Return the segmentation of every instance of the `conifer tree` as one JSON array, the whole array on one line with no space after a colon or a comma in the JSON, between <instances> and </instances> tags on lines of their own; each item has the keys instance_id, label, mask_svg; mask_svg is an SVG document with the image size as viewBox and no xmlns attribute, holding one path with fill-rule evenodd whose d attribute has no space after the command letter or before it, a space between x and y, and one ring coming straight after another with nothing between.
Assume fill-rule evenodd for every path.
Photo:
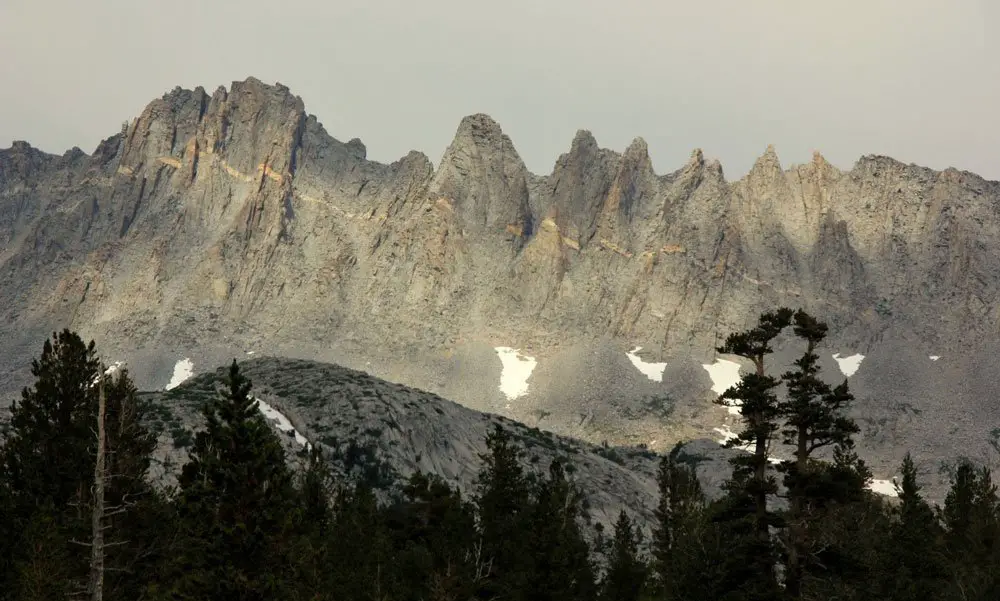
<instances>
[{"instance_id":1,"label":"conifer tree","mask_svg":"<svg viewBox=\"0 0 1000 601\"><path fill-rule=\"evenodd\" d=\"M10 568L2 585L5 590L19 591L16 595L34 596L52 594L55 590L63 597L73 592L72 581L85 582L88 563L88 551L69 542L88 538L89 476L92 472L92 409L96 408L97 392L93 385L101 370L94 343L85 344L76 333L64 329L44 342L41 357L32 361L33 386L22 391L21 400L12 405L10 429L0 454L0 480L6 481L11 524Z\"/></svg>"},{"instance_id":2,"label":"conifer tree","mask_svg":"<svg viewBox=\"0 0 1000 601\"><path fill-rule=\"evenodd\" d=\"M175 599L238 599L278 597L289 565L289 540L295 508L293 481L280 442L257 408L256 400L250 395L251 382L245 378L234 360L230 368L226 391L202 409L207 428L198 433L180 477L179 515L186 539L185 551L174 563L166 588L157 590L158 594L168 593Z\"/></svg>"},{"instance_id":3,"label":"conifer tree","mask_svg":"<svg viewBox=\"0 0 1000 601\"><path fill-rule=\"evenodd\" d=\"M934 598L940 593L945 575L941 550L942 532L933 510L920 494L921 488L917 481L917 471L911 456L908 452L901 465L901 481L897 486L899 502L895 512L896 518L888 542L888 556L886 560L884 598L894 601L921 601Z\"/></svg>"},{"instance_id":4,"label":"conifer tree","mask_svg":"<svg viewBox=\"0 0 1000 601\"><path fill-rule=\"evenodd\" d=\"M308 448L308 460L305 470L301 475L298 488L301 501L302 523L307 526L310 531L321 537L327 535L332 517L331 501L334 488L334 483L322 449L317 446Z\"/></svg>"},{"instance_id":5,"label":"conifer tree","mask_svg":"<svg viewBox=\"0 0 1000 601\"><path fill-rule=\"evenodd\" d=\"M11 491L4 474L0 470L0 601L8 601L11 597L12 593L10 589L13 583L11 581L15 548L13 544L15 536L19 536Z\"/></svg>"},{"instance_id":6,"label":"conifer tree","mask_svg":"<svg viewBox=\"0 0 1000 601\"><path fill-rule=\"evenodd\" d=\"M782 462L780 469L785 473L784 483L788 491L789 509L785 523L787 533L784 537L787 556L785 583L787 594L793 599L801 599L803 574L811 553L808 533L810 516L816 509L815 504L829 501L832 490L824 481L839 473L827 470L813 460L815 451L834 445L843 457L853 446L852 435L860 430L844 412L854 397L849 393L846 377L843 383L833 388L819 378L817 347L827 335L827 325L799 309L794 315L793 330L796 336L806 342L806 350L794 364L795 368L781 376L787 386L787 396L778 406L781 419L784 423L783 442L794 448L794 460Z\"/></svg>"},{"instance_id":7,"label":"conifer tree","mask_svg":"<svg viewBox=\"0 0 1000 601\"><path fill-rule=\"evenodd\" d=\"M657 472L658 502L654 512L655 520L651 544L653 574L655 578L655 588L669 598L673 595L681 594L680 583L697 561L690 556L691 536L695 535L705 506L705 499L694 466L681 464L679 459L683 444L678 442L669 453L661 458Z\"/></svg>"},{"instance_id":8,"label":"conifer tree","mask_svg":"<svg viewBox=\"0 0 1000 601\"><path fill-rule=\"evenodd\" d=\"M639 549L641 542L641 530L637 529L623 509L615 525L615 529L607 571L601 585L600 601L639 601L648 573L647 565L640 556Z\"/></svg>"},{"instance_id":9,"label":"conifer tree","mask_svg":"<svg viewBox=\"0 0 1000 601\"><path fill-rule=\"evenodd\" d=\"M299 476L297 489L298 507L294 515L295 539L293 543L296 571L294 587L302 599L322 599L329 595L332 584L329 574L329 546L333 542L334 522L332 502L335 484L324 454L318 445L307 448L308 461L304 470Z\"/></svg>"},{"instance_id":10,"label":"conifer tree","mask_svg":"<svg viewBox=\"0 0 1000 601\"><path fill-rule=\"evenodd\" d=\"M970 461L964 460L959 463L940 514L945 531L945 549L948 556L950 586L953 596L969 599L996 599L1000 594L1000 576L995 567L1000 559L1000 503L997 496L997 488L987 467L976 469Z\"/></svg>"},{"instance_id":11,"label":"conifer tree","mask_svg":"<svg viewBox=\"0 0 1000 601\"><path fill-rule=\"evenodd\" d=\"M776 391L781 381L767 373L765 358L773 353L772 342L791 322L794 314L791 309L783 308L761 314L757 326L744 332L730 334L723 345L717 348L717 352L739 356L750 360L754 366L754 371L743 376L738 384L724 391L716 401L721 405L738 407L745 426L726 446L748 448L751 453L732 458L733 476L727 487L727 493L732 499L728 511L721 513L729 519L751 520L754 541L748 541L746 560L752 563L754 578L764 579L759 584L747 585L753 594L765 599L777 586L775 566L777 558L769 529L777 523L774 513L768 506L768 497L777 492L777 480L769 473L768 462L771 442L774 435L779 429L780 407Z\"/></svg>"},{"instance_id":12,"label":"conifer tree","mask_svg":"<svg viewBox=\"0 0 1000 601\"><path fill-rule=\"evenodd\" d=\"M470 597L476 576L475 517L474 507L456 490L452 490L440 477L417 472L410 477L403 489L404 500L390 509L390 526L397 554L396 571L402 580L401 585L408 595L429 599L466 599Z\"/></svg>"},{"instance_id":13,"label":"conifer tree","mask_svg":"<svg viewBox=\"0 0 1000 601\"><path fill-rule=\"evenodd\" d=\"M35 385L23 390L20 402L15 401L11 409L11 427L0 457L0 467L17 503L23 508L49 503L59 511L73 503L82 511L86 504L85 491L90 487L80 487L81 479L92 473L91 456L88 451L92 441L92 411L97 406L97 390L93 385L102 371L94 343L85 344L78 335L68 330L63 330L44 342L41 358L33 360L31 372L35 379Z\"/></svg>"},{"instance_id":14,"label":"conifer tree","mask_svg":"<svg viewBox=\"0 0 1000 601\"><path fill-rule=\"evenodd\" d=\"M146 480L148 468L157 441L144 425L145 409L138 399L138 392L125 367L112 374L105 369L98 383L98 391L102 386L105 399L103 419L99 410L94 412L95 432L99 433L103 422L104 450L103 480L99 500L95 481L91 512L99 523L104 548L102 552L105 573L102 578L105 598L130 598L139 594L135 575L151 568L156 536L145 516L155 512L154 507L162 501ZM96 465L101 452L95 438L90 452ZM99 527L95 521L91 528ZM97 552L92 546L91 555Z\"/></svg>"},{"instance_id":15,"label":"conifer tree","mask_svg":"<svg viewBox=\"0 0 1000 601\"><path fill-rule=\"evenodd\" d=\"M516 589L518 599L545 601L586 601L594 599L597 593L593 565L590 558L590 550L578 524L581 511L582 495L575 485L567 480L563 463L557 459L550 464L548 479L539 483L535 501L527 520L521 527L522 532L528 535L527 554L530 564L527 569L527 577L522 588Z\"/></svg>"},{"instance_id":16,"label":"conifer tree","mask_svg":"<svg viewBox=\"0 0 1000 601\"><path fill-rule=\"evenodd\" d=\"M521 465L522 450L517 446L509 432L497 424L486 438L487 453L479 455L483 465L478 478L474 502L476 506L480 540L479 562L481 570L487 575L481 582L480 596L489 597L502 595L513 589L521 589L520 581L525 577L524 560L525 540L527 536L523 529L524 517L531 507L530 485Z\"/></svg>"},{"instance_id":17,"label":"conifer tree","mask_svg":"<svg viewBox=\"0 0 1000 601\"><path fill-rule=\"evenodd\" d=\"M367 482L362 481L352 488L342 487L336 496L334 526L327 568L330 572L332 583L329 599L371 599L381 601L388 601L395 598L395 559L392 552L390 536L387 528L385 512L381 511L374 491Z\"/></svg>"},{"instance_id":18,"label":"conifer tree","mask_svg":"<svg viewBox=\"0 0 1000 601\"><path fill-rule=\"evenodd\" d=\"M41 356L31 364L36 383L22 392L22 401L13 406L11 430L0 452L0 476L12 519L8 527L12 548L7 578L40 573L39 562L46 558L62 563L59 569L49 569L50 586L61 586L65 593L84 593L90 570L93 534L109 539L101 556L108 569L95 570L94 575L106 572L103 598L130 597L135 591L135 572L145 569L152 532L137 505L142 502L152 502L145 476L155 442L142 424L143 413L126 369L109 376L97 357L95 343L85 344L77 334L65 329L44 342ZM97 464L100 396L102 381L105 395L103 489L105 509L95 512L95 468ZM31 554L23 559L34 568L16 568L21 551ZM14 591L19 585L8 580L3 588ZM100 517L100 530L95 532L92 518Z\"/></svg>"}]
</instances>

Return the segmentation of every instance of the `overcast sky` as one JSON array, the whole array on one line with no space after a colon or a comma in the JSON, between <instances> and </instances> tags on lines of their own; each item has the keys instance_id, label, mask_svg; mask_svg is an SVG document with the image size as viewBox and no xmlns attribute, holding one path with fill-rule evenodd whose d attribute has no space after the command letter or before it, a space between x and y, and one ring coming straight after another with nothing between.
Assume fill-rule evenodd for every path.
<instances>
[{"instance_id":1,"label":"overcast sky","mask_svg":"<svg viewBox=\"0 0 1000 601\"><path fill-rule=\"evenodd\" d=\"M417 148L437 163L463 115L486 111L501 124L532 171L547 174L579 128L592 130L601 145L622 151L636 135L645 138L658 173L680 168L695 147L722 161L728 179L739 179L769 144L774 144L784 165L807 162L816 149L837 166L849 168L861 154L882 154L940 169L953 166L1000 180L1000 1L996 0L449 0L87 0L0 0L0 148L21 138L46 151L60 153L74 145L90 152L149 102L176 86L215 88L251 76L289 86L337 139L362 138L372 159L390 162Z\"/></svg>"}]
</instances>

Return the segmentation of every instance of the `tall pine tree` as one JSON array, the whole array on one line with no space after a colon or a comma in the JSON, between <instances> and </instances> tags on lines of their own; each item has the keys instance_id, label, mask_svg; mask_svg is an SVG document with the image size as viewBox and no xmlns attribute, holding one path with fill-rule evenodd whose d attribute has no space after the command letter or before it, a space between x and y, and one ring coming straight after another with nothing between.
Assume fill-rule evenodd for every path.
<instances>
[{"instance_id":1,"label":"tall pine tree","mask_svg":"<svg viewBox=\"0 0 1000 601\"><path fill-rule=\"evenodd\" d=\"M694 466L679 462L683 444L679 443L669 453L661 458L657 472L658 502L654 512L655 520L651 545L652 557L653 589L668 599L686 594L686 590L682 583L691 581L688 577L700 560L690 554L694 546L691 538L698 535L704 512L705 500Z\"/></svg>"},{"instance_id":2,"label":"tall pine tree","mask_svg":"<svg viewBox=\"0 0 1000 601\"><path fill-rule=\"evenodd\" d=\"M541 601L586 601L594 599L597 592L593 565L590 556L590 550L578 524L582 508L582 495L575 485L567 479L563 463L557 459L550 463L549 478L539 483L534 502L526 522L522 522L520 529L528 538L526 558L530 561L524 588L519 590L516 598Z\"/></svg>"},{"instance_id":3,"label":"tall pine tree","mask_svg":"<svg viewBox=\"0 0 1000 601\"><path fill-rule=\"evenodd\" d=\"M623 509L616 522L607 571L601 583L600 601L638 601L644 588L649 568L640 556L641 532L633 523Z\"/></svg>"},{"instance_id":4,"label":"tall pine tree","mask_svg":"<svg viewBox=\"0 0 1000 601\"><path fill-rule=\"evenodd\" d=\"M962 460L958 466L940 514L945 531L945 550L947 557L951 596L964 599L1000 599L1000 575L995 568L1000 562L1000 502L989 469L985 467L978 469L968 460Z\"/></svg>"},{"instance_id":5,"label":"tall pine tree","mask_svg":"<svg viewBox=\"0 0 1000 601\"><path fill-rule=\"evenodd\" d=\"M525 564L525 550L528 534L522 529L526 515L531 509L531 493L530 482L521 465L522 450L516 443L510 433L499 425L495 425L486 438L487 453L479 455L483 465L478 478L474 502L476 506L480 538L478 563L487 576L481 580L479 595L483 597L510 596L514 591L523 589L527 571Z\"/></svg>"},{"instance_id":6,"label":"tall pine tree","mask_svg":"<svg viewBox=\"0 0 1000 601\"><path fill-rule=\"evenodd\" d=\"M899 502L895 512L895 521L887 542L888 549L883 572L883 598L893 601L919 601L936 598L942 590L945 576L942 548L942 530L932 508L922 496L917 479L917 469L908 452L901 465L901 481L897 486Z\"/></svg>"},{"instance_id":7,"label":"tall pine tree","mask_svg":"<svg viewBox=\"0 0 1000 601\"><path fill-rule=\"evenodd\" d=\"M853 397L848 390L847 380L833 388L820 379L816 348L826 337L828 326L799 309L794 315L793 330L796 336L806 342L806 350L794 364L795 368L781 376L787 386L787 396L778 406L780 417L784 424L782 441L794 449L794 460L782 462L779 469L785 473L784 481L789 503L784 536L786 555L785 587L790 599L800 599L802 595L802 580L810 558L815 556L808 536L810 516L818 509L813 505L831 501L830 495L837 490L825 485L833 473L814 460L815 452L834 445L842 455L848 453L853 446L852 435L860 431L855 422L844 414Z\"/></svg>"},{"instance_id":8,"label":"tall pine tree","mask_svg":"<svg viewBox=\"0 0 1000 601\"><path fill-rule=\"evenodd\" d=\"M21 401L13 405L10 432L0 452L0 478L10 517L6 527L11 547L0 588L28 596L46 594L77 594L86 592L91 558L94 476L97 452L99 380L104 380L106 407L104 428L106 435L104 493L105 506L99 531L106 539L104 600L135 597L136 574L149 568L154 534L140 505L156 502L145 478L155 441L142 424L143 411L126 369L109 376L98 358L94 342L84 343L77 333L65 329L44 342L41 356L31 363L35 384L23 391Z\"/></svg>"},{"instance_id":9,"label":"tall pine tree","mask_svg":"<svg viewBox=\"0 0 1000 601\"><path fill-rule=\"evenodd\" d=\"M166 572L169 580L156 587L153 592L176 600L213 598L223 600L280 598L285 591L285 578L289 571L292 527L296 509L294 483L279 440L257 408L256 400L250 395L251 382L245 378L235 360L231 363L226 390L202 409L207 429L198 433L179 480L180 491L177 501L181 529L186 542L183 553L176 557Z\"/></svg>"},{"instance_id":10,"label":"tall pine tree","mask_svg":"<svg viewBox=\"0 0 1000 601\"><path fill-rule=\"evenodd\" d=\"M716 352L734 355L750 360L754 366L754 371L743 376L738 384L724 391L716 401L721 405L738 407L745 426L727 445L731 447L749 448L750 453L732 458L733 476L727 486L727 493L730 498L729 509L719 515L728 519L752 521L753 540L744 540L746 559L753 567L751 573L754 581L746 584L751 599L772 599L778 594L776 567L777 555L770 531L777 522L774 512L768 507L768 497L778 492L776 480L769 470L769 456L772 439L779 428L780 406L776 391L781 381L767 373L766 357L773 353L772 341L791 324L794 312L786 307L775 311L762 313L756 327L749 330L729 335Z\"/></svg>"}]
</instances>

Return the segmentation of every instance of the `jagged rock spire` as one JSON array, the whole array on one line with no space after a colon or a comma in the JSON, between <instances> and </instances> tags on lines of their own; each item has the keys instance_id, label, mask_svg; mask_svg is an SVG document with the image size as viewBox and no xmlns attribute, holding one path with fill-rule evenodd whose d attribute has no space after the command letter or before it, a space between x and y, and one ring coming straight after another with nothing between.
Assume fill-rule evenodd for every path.
<instances>
[{"instance_id":1,"label":"jagged rock spire","mask_svg":"<svg viewBox=\"0 0 1000 601\"><path fill-rule=\"evenodd\" d=\"M462 118L453 140L445 152L429 188L430 196L449 202L466 228L472 231L512 232L520 236L531 222L527 186L527 170L510 139L489 115L478 113Z\"/></svg>"}]
</instances>

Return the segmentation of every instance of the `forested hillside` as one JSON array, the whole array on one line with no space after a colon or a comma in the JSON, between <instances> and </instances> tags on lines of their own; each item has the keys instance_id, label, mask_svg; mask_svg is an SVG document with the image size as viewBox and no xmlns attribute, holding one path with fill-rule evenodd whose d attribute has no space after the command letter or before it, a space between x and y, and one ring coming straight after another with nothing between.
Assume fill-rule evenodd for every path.
<instances>
[{"instance_id":1,"label":"forested hillside","mask_svg":"<svg viewBox=\"0 0 1000 601\"><path fill-rule=\"evenodd\" d=\"M721 497L708 499L690 463L679 460L679 447L660 458L653 518L620 513L613 531L586 536L588 490L569 456L552 460L544 470L531 469L520 440L499 424L490 430L476 483L462 491L435 474L416 470L387 495L377 491L369 471L334 472L318 446L304 445L299 462L288 462L286 447L257 407L253 386L234 360L225 386L201 406L205 425L192 439L175 487L155 486L148 475L157 440L147 426L153 405L142 400L125 369L108 369L94 347L67 329L47 340L32 367L33 383L14 406L0 452L0 600L25 601L77 598L128 600L423 600L710 601L789 600L982 601L1000 599L1000 504L988 470L965 462L956 469L944 506L931 506L922 497L913 462L904 461L897 499L886 500L865 489L872 476L852 444L858 428L845 414L853 398L846 384L830 387L819 378L815 348L826 337L826 325L806 313L782 309L763 314L755 328L730 335L719 351L747 358L758 368L720 396L718 403L738 407L745 426L729 444L740 449ZM778 376L768 371L772 340L790 330L804 351L792 370ZM777 461L770 449L780 442L795 450L791 458Z\"/></svg>"}]
</instances>

